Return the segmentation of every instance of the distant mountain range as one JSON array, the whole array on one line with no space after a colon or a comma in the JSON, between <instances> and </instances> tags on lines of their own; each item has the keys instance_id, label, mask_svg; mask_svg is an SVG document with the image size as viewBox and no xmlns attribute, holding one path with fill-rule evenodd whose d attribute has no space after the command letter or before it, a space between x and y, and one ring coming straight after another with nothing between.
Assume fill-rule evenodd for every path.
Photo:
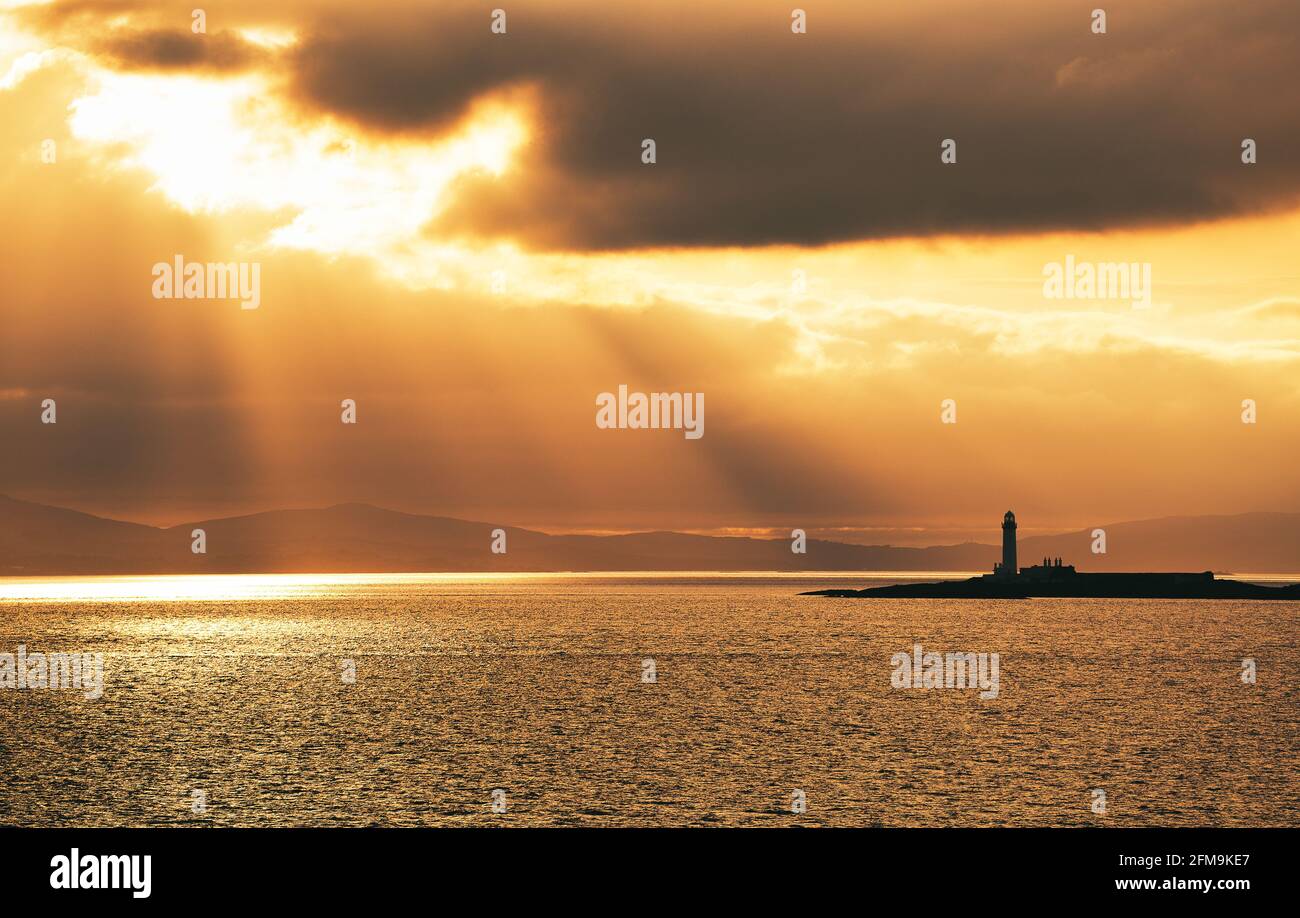
<instances>
[{"instance_id":1,"label":"distant mountain range","mask_svg":"<svg viewBox=\"0 0 1300 918\"><path fill-rule=\"evenodd\" d=\"M928 547L866 546L810 539L805 554L792 554L789 540L705 536L672 532L650 532L600 536L551 534L496 524L403 513L354 502L321 509L273 511L158 528L0 496L0 575L359 572L718 571L756 570L989 571L1000 554L999 545L975 543ZM1155 571L1294 572L1300 569L1300 513L1250 513L1237 515L1180 517L1106 524L1107 555L1093 555L1091 530L1021 539L1019 561L1026 566L1045 556L1059 556L1083 571ZM492 530L505 529L507 553L491 553ZM191 552L191 531L205 530L207 554Z\"/></svg>"}]
</instances>

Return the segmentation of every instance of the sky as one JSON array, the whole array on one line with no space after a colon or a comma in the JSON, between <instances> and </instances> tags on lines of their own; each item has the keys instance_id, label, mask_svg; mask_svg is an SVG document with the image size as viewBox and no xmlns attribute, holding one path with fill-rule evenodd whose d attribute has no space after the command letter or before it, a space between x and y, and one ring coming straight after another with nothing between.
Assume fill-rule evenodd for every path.
<instances>
[{"instance_id":1,"label":"sky","mask_svg":"<svg viewBox=\"0 0 1300 918\"><path fill-rule=\"evenodd\" d=\"M229 2L194 5L137 0L0 2L0 493L158 525L261 510L351 502L560 531L675 530L812 535L895 545L995 539L1003 511L1015 509L1024 535L1168 515L1300 509L1300 8L1291 0L1186 0L805 2L800 33L790 3L664 0L641 7L592 2ZM596 399L617 389L704 394L705 434L598 427ZM228 297L156 298L154 267L182 260L259 266L258 308ZM1151 280L1143 296L1059 297L1044 281L1064 265L1126 264ZM356 424L341 423L341 400L355 400ZM44 399L55 400L57 423L42 423Z\"/></svg>"}]
</instances>

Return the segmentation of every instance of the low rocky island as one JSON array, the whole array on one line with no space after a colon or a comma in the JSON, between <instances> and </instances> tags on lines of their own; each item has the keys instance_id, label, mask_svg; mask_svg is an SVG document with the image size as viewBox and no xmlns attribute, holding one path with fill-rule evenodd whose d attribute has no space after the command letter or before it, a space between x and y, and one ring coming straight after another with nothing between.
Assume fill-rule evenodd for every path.
<instances>
[{"instance_id":1,"label":"low rocky island","mask_svg":"<svg viewBox=\"0 0 1300 918\"><path fill-rule=\"evenodd\" d=\"M994 573L958 581L898 584L864 589L831 589L806 592L799 595L853 598L1025 599L1035 597L1289 600L1300 601L1300 584L1272 587L1215 577L1211 571L1196 573L1080 573L1060 559L1044 558L1042 564L1020 568L1016 562L1016 524L1014 514L1008 510L1003 522L1003 561L994 567Z\"/></svg>"},{"instance_id":2,"label":"low rocky island","mask_svg":"<svg viewBox=\"0 0 1300 918\"><path fill-rule=\"evenodd\" d=\"M1215 578L1211 572L1198 573L1113 573L1079 574L1053 581L1024 582L987 576L958 581L898 584L866 589L832 589L808 592L801 595L853 598L917 598L1022 599L1036 597L1149 598L1188 599L1255 599L1300 601L1300 584L1272 587Z\"/></svg>"}]
</instances>

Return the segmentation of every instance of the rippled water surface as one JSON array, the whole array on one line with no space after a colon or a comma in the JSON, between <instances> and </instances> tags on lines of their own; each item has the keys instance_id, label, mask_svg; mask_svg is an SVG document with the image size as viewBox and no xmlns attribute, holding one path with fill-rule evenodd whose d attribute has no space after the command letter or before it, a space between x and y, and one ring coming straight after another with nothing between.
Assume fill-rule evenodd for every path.
<instances>
[{"instance_id":1,"label":"rippled water surface","mask_svg":"<svg viewBox=\"0 0 1300 918\"><path fill-rule=\"evenodd\" d=\"M1081 600L980 601L838 600L797 596L800 590L865 582L866 577L823 577L295 577L0 581L0 653L67 651L105 654L106 689L98 701L71 690L0 689L0 823L23 825L469 825L473 824L684 825L1300 825L1299 603ZM977 691L891 689L891 656L919 642L928 650L1000 653L1000 696L981 701ZM1257 684L1240 680L1243 658L1257 661ZM1106 815L1092 812L1092 789L1106 791ZM794 791L806 794L807 812L791 814ZM206 813L192 813L193 790L205 792ZM506 813L491 809L495 789L505 790ZM345 659L355 661L356 682L342 680ZM658 681L642 681L646 659L653 659Z\"/></svg>"}]
</instances>

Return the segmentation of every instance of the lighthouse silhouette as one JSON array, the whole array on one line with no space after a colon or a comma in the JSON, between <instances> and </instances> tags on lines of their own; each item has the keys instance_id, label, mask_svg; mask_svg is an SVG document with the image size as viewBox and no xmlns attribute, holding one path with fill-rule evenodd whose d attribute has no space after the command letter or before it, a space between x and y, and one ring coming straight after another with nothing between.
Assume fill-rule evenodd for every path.
<instances>
[{"instance_id":1,"label":"lighthouse silhouette","mask_svg":"<svg viewBox=\"0 0 1300 918\"><path fill-rule=\"evenodd\" d=\"M1017 526L1014 513L1010 510L1005 513L1002 525L1003 538L1002 543L1002 560L1001 565L997 572L1005 576L1016 576L1018 572L1017 557L1016 532Z\"/></svg>"}]
</instances>

